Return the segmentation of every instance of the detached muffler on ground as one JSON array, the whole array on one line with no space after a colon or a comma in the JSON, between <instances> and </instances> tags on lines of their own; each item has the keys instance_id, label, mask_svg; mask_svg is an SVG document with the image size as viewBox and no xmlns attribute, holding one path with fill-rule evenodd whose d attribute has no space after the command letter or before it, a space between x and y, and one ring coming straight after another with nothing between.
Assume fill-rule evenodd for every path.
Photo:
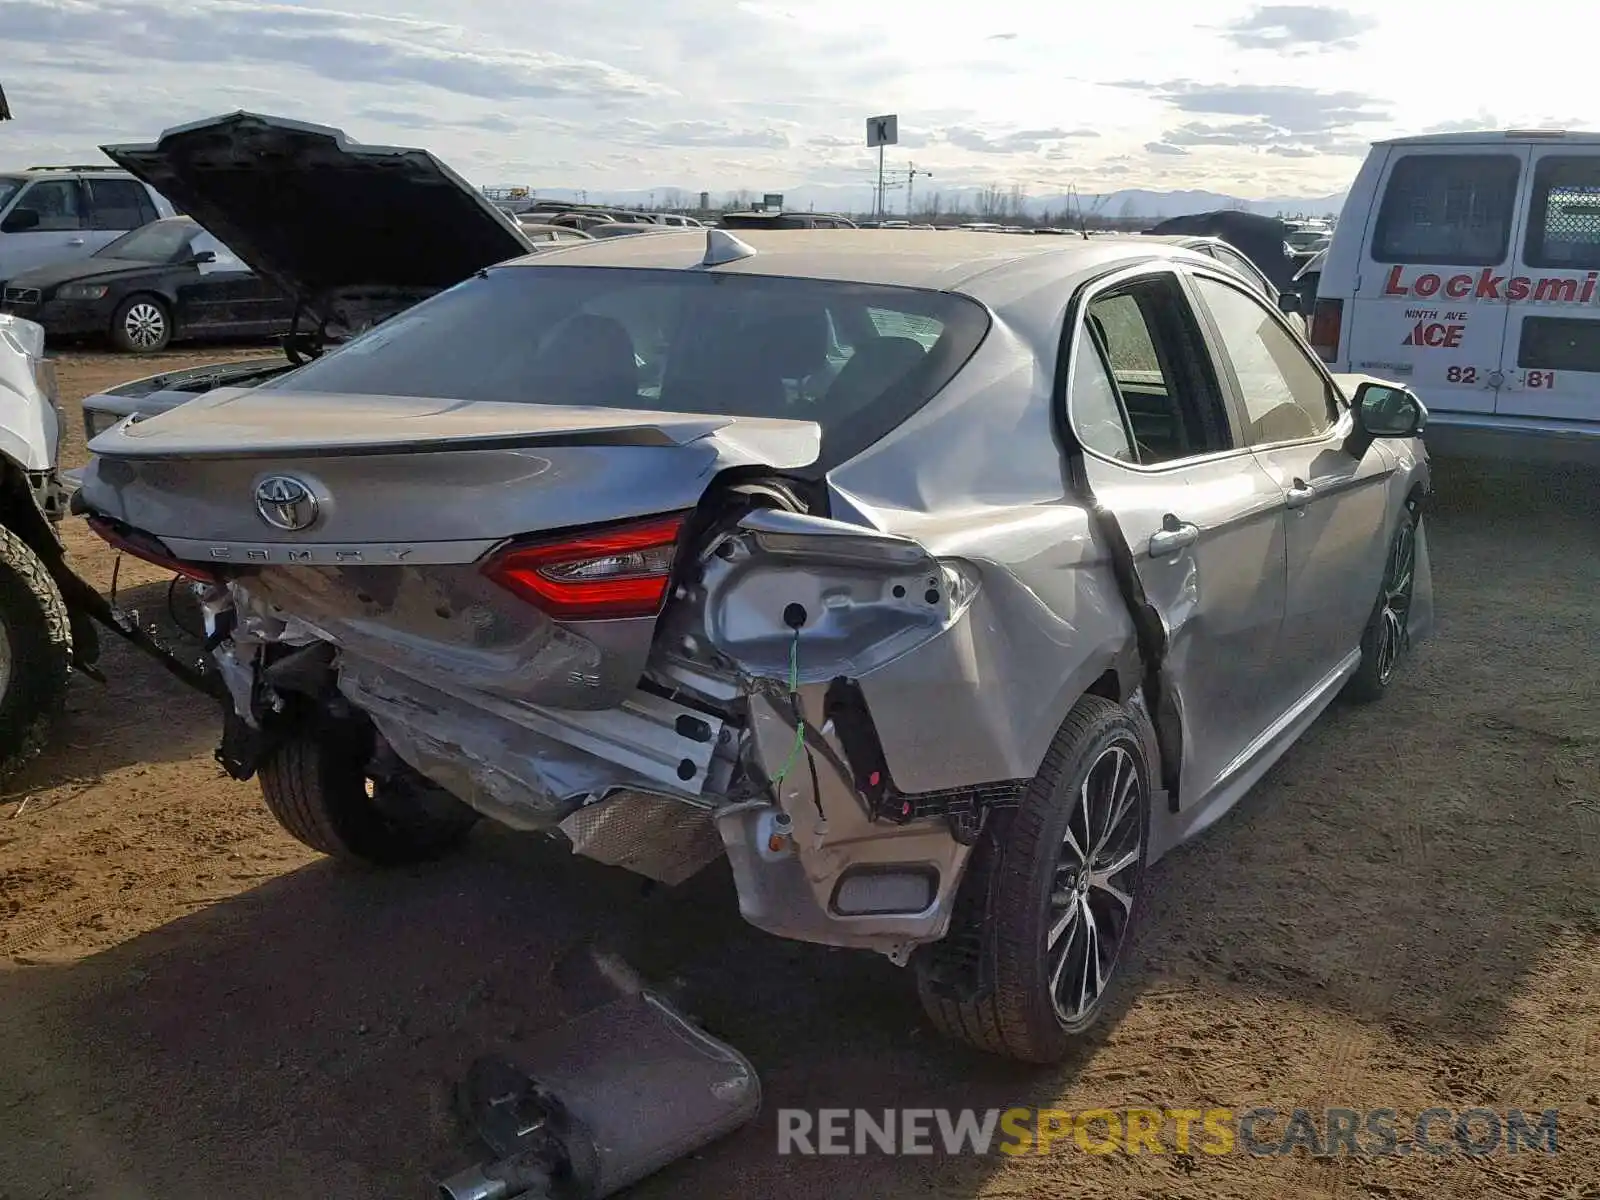
<instances>
[{"instance_id":1,"label":"detached muffler on ground","mask_svg":"<svg viewBox=\"0 0 1600 1200\"><path fill-rule=\"evenodd\" d=\"M546 1034L515 1063L497 1056L474 1062L462 1087L463 1106L478 1135L497 1157L446 1179L439 1187L440 1200L543 1200L597 1200L611 1195L751 1121L760 1107L760 1083L752 1066L737 1050L704 1032L667 1000L612 964L601 964L601 970L620 995Z\"/></svg>"}]
</instances>

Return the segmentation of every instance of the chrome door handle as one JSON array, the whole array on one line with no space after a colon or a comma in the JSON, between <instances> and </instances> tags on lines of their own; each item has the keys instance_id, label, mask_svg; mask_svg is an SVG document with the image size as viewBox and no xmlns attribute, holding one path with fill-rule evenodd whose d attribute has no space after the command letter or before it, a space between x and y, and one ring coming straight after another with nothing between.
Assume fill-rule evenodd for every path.
<instances>
[{"instance_id":1,"label":"chrome door handle","mask_svg":"<svg viewBox=\"0 0 1600 1200\"><path fill-rule=\"evenodd\" d=\"M80 246L85 244L85 239L81 238L74 239L69 239L67 244L73 246Z\"/></svg>"},{"instance_id":2,"label":"chrome door handle","mask_svg":"<svg viewBox=\"0 0 1600 1200\"><path fill-rule=\"evenodd\" d=\"M1316 493L1314 488L1308 485L1303 480L1295 479L1285 494L1286 507L1293 509L1303 508L1315 498Z\"/></svg>"},{"instance_id":3,"label":"chrome door handle","mask_svg":"<svg viewBox=\"0 0 1600 1200\"><path fill-rule=\"evenodd\" d=\"M1194 544L1198 540L1199 528L1191 523L1180 522L1169 514L1164 528L1152 534L1149 543L1149 550L1152 557L1159 557L1167 555Z\"/></svg>"}]
</instances>

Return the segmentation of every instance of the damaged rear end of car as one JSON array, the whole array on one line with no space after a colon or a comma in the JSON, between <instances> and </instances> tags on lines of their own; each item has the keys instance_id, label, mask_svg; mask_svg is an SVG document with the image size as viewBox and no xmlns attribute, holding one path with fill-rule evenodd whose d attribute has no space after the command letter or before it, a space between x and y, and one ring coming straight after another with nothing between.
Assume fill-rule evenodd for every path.
<instances>
[{"instance_id":1,"label":"damaged rear end of car","mask_svg":"<svg viewBox=\"0 0 1600 1200\"><path fill-rule=\"evenodd\" d=\"M106 541L203 582L208 650L230 698L220 759L237 779L260 773L269 804L291 831L322 850L370 860L426 857L452 843L479 814L515 828L562 835L578 853L672 885L727 854L746 920L783 937L876 950L904 963L915 946L942 938L980 825L984 788L1020 789L976 763L983 785L919 791L898 787L874 720L873 687L886 687L898 714L933 680L968 678L976 714L978 666L997 621L980 606L980 567L845 511L825 469L890 430L952 377L988 330L986 310L963 297L766 278L730 280L684 272L509 267L437 297L300 370L255 388L218 388L161 417L123 422L95 439L82 505ZM845 309L882 318L927 313L929 342L862 357L844 383L826 372ZM442 331L497 323L525 326L525 359L488 361ZM672 353L618 337L618 310L662 312ZM808 409L806 386L858 401L838 422L768 415ZM546 294L529 309L499 303L536 273ZM801 341L817 351L817 372L800 372Z\"/></svg>"}]
</instances>

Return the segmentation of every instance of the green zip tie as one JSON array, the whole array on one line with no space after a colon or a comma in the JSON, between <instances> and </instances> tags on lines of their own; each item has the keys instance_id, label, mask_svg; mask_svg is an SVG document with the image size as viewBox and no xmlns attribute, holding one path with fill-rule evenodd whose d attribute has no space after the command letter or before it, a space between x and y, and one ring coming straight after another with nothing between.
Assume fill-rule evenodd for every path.
<instances>
[{"instance_id":1,"label":"green zip tie","mask_svg":"<svg viewBox=\"0 0 1600 1200\"><path fill-rule=\"evenodd\" d=\"M794 766L804 746L804 721L797 723L795 740L785 763L773 779L774 792L777 791ZM789 694L794 697L798 692L798 683L799 679L798 662L799 629L797 629L791 644L789 672Z\"/></svg>"}]
</instances>

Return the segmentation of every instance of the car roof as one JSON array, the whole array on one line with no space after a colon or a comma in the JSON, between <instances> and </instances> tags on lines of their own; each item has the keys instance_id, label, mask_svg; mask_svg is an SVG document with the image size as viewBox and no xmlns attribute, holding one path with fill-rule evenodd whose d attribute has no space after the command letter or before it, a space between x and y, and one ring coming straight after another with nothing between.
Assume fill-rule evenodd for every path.
<instances>
[{"instance_id":1,"label":"car roof","mask_svg":"<svg viewBox=\"0 0 1600 1200\"><path fill-rule=\"evenodd\" d=\"M1551 130L1491 130L1412 135L1377 142L1373 145L1387 147L1413 145L1464 145L1536 143L1545 144L1552 142L1591 145L1600 144L1600 132Z\"/></svg>"},{"instance_id":2,"label":"car roof","mask_svg":"<svg viewBox=\"0 0 1600 1200\"><path fill-rule=\"evenodd\" d=\"M512 261L511 266L544 269L573 266L655 269L701 269L709 232L735 236L757 253L710 268L720 273L760 275L968 292L983 299L969 284L978 277L993 278L1048 263L1055 278L1094 271L1123 260L1155 257L1195 259L1178 245L1149 245L1158 239L1098 239L1021 238L1001 233L952 231L930 239L925 231L892 229L716 230L661 229L643 234L568 245Z\"/></svg>"}]
</instances>

